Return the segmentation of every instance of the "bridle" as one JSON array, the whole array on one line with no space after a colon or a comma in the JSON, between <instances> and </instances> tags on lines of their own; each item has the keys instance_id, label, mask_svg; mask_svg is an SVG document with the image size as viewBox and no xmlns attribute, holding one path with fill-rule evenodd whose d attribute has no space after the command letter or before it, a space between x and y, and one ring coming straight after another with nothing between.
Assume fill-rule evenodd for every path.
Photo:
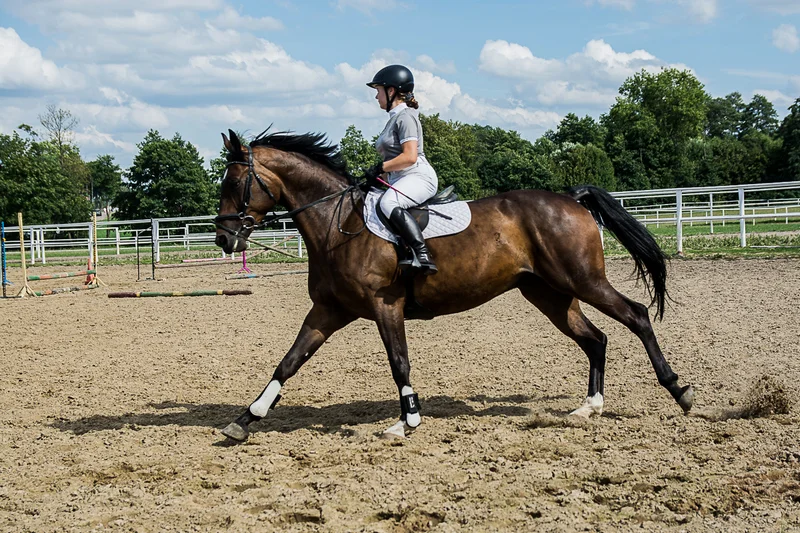
<instances>
[{"instance_id":1,"label":"bridle","mask_svg":"<svg viewBox=\"0 0 800 533\"><path fill-rule=\"evenodd\" d=\"M248 150L248 161L231 161L226 164L226 169L233 165L246 165L248 169L242 200L237 214L217 215L214 219L215 226L220 229L238 238L251 242L256 242L242 236L242 233L265 227L277 220L285 218L290 218L303 211L319 204L335 198L341 197L337 205L338 214L337 225L339 232L346 235L358 235L366 228L366 224L357 232L348 232L342 229L341 222L341 210L345 195L359 189L359 184L350 185L341 191L324 197L286 213L269 217L256 224L254 217L246 212L249 207L252 183L254 179L274 203L278 203L277 199L261 176L259 176L254 167L252 150ZM242 227L236 231L232 230L220 223L229 220L241 221ZM355 207L355 200L351 195L351 199Z\"/></svg>"},{"instance_id":2,"label":"bridle","mask_svg":"<svg viewBox=\"0 0 800 533\"><path fill-rule=\"evenodd\" d=\"M235 165L247 165L248 169L242 201L240 205L238 214L220 215L215 217L214 222L218 227L222 227L219 222L230 220L237 220L242 223L242 227L240 231L250 231L256 228L255 218L251 215L247 215L247 211L251 198L251 191L253 179L255 179L258 184L266 193L275 204L277 204L277 199L264 181L255 170L253 160L252 150L248 150L248 161L231 161L226 164L226 174L229 167ZM239 236L239 232L235 232L233 236Z\"/></svg>"}]
</instances>

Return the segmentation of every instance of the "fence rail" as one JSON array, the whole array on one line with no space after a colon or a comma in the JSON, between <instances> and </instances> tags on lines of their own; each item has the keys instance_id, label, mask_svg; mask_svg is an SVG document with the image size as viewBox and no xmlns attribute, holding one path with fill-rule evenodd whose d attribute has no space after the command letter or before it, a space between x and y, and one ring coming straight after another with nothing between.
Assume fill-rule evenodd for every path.
<instances>
[{"instance_id":1,"label":"fence rail","mask_svg":"<svg viewBox=\"0 0 800 533\"><path fill-rule=\"evenodd\" d=\"M800 181L762 184L615 192L611 194L634 216L646 225L676 225L678 253L683 252L683 229L686 225L709 224L710 233L714 233L714 224L739 223L740 245L747 246L747 222L752 226L765 220L800 222L800 198L747 199L747 194L795 190L800 190ZM105 256L119 256L134 252L138 237L140 245L148 245L150 228L154 231L153 240L155 261L160 263L162 251L179 250L217 249L214 244L215 237L213 216L175 217L121 221L98 221L98 252ZM92 223L34 225L25 227L30 264L47 263L47 254L65 250L92 250ZM251 238L269 244L279 243L283 246L296 247L298 257L303 257L303 241L292 220L288 218L278 220L271 229L254 232ZM19 250L18 227L6 226L6 248L10 253ZM665 199L661 203L649 205L630 205L637 201L659 199ZM736 200L720 199L720 195L736 195ZM219 249L222 258L227 256Z\"/></svg>"},{"instance_id":2,"label":"fence rail","mask_svg":"<svg viewBox=\"0 0 800 533\"><path fill-rule=\"evenodd\" d=\"M119 256L135 253L137 239L140 246L150 246L150 232L153 231L154 258L157 263L161 261L161 255L164 251L212 249L219 252L223 259L227 255L214 245L215 236L213 216L182 217L121 221L98 221L98 235L97 242L98 252L104 256ZM48 253L69 250L92 250L92 223L70 223L68 224L26 225L24 229L29 264L39 263L46 264ZM303 257L304 247L302 239L292 220L288 218L279 220L273 224L274 228L252 232L251 238L266 244L280 243L285 248L294 247L299 257ZM18 226L6 226L6 248L9 253L19 252ZM205 226L209 231L202 231Z\"/></svg>"},{"instance_id":3,"label":"fence rail","mask_svg":"<svg viewBox=\"0 0 800 533\"><path fill-rule=\"evenodd\" d=\"M758 199L746 200L746 194L794 190L800 190L800 181L741 185L615 192L611 194L624 206L626 202L661 198L674 199L674 202L667 202L658 206L625 206L631 213L646 225L657 225L673 223L676 225L677 249L678 253L683 253L683 229L686 224L708 223L713 234L713 222L739 222L740 247L747 247L747 222L754 224L759 220L782 218L787 225L791 219L800 221L800 202L796 199L774 199L768 200ZM737 200L714 204L714 195L733 195L737 195ZM692 203L683 202L685 198L701 198L708 197L708 202L703 201ZM695 211L701 212L701 216L695 216ZM721 215L716 215L716 211L721 211ZM735 211L729 215L725 211Z\"/></svg>"}]
</instances>

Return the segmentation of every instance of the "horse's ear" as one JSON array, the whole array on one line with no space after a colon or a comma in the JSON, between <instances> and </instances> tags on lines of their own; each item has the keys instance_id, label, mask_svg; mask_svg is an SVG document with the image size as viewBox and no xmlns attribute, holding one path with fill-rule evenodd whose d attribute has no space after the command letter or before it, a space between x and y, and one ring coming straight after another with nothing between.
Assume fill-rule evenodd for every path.
<instances>
[{"instance_id":1,"label":"horse's ear","mask_svg":"<svg viewBox=\"0 0 800 533\"><path fill-rule=\"evenodd\" d=\"M235 153L236 152L241 152L241 146L242 148L241 142L236 133L231 129L229 129L230 140L234 148Z\"/></svg>"},{"instance_id":2,"label":"horse's ear","mask_svg":"<svg viewBox=\"0 0 800 533\"><path fill-rule=\"evenodd\" d=\"M232 143L224 133L222 133L223 142L224 146L228 152L229 153L233 153L234 149Z\"/></svg>"}]
</instances>

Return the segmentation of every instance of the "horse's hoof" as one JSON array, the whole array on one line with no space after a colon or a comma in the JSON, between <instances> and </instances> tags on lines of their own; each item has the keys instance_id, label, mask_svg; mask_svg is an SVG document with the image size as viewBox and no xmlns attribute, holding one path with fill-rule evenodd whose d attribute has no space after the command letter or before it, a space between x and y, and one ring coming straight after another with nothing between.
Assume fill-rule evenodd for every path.
<instances>
[{"instance_id":1,"label":"horse's hoof","mask_svg":"<svg viewBox=\"0 0 800 533\"><path fill-rule=\"evenodd\" d=\"M586 398L582 406L572 412L567 416L588 419L592 416L602 416L604 401L602 394L596 393L594 396Z\"/></svg>"},{"instance_id":2,"label":"horse's hoof","mask_svg":"<svg viewBox=\"0 0 800 533\"><path fill-rule=\"evenodd\" d=\"M684 414L688 414L692 408L695 395L694 390L692 386L687 386L678 400L678 403L683 410Z\"/></svg>"},{"instance_id":3,"label":"horse's hoof","mask_svg":"<svg viewBox=\"0 0 800 533\"><path fill-rule=\"evenodd\" d=\"M249 436L249 431L244 427L235 422L233 422L220 431L222 434L227 437L238 442L243 442L247 440Z\"/></svg>"},{"instance_id":4,"label":"horse's hoof","mask_svg":"<svg viewBox=\"0 0 800 533\"><path fill-rule=\"evenodd\" d=\"M584 419L588 420L594 413L594 411L591 406L585 405L569 413L568 417L572 417Z\"/></svg>"},{"instance_id":5,"label":"horse's hoof","mask_svg":"<svg viewBox=\"0 0 800 533\"><path fill-rule=\"evenodd\" d=\"M385 440L391 440L404 439L406 435L406 431L407 425L402 421L400 421L394 425L386 430L382 433L381 438Z\"/></svg>"}]
</instances>

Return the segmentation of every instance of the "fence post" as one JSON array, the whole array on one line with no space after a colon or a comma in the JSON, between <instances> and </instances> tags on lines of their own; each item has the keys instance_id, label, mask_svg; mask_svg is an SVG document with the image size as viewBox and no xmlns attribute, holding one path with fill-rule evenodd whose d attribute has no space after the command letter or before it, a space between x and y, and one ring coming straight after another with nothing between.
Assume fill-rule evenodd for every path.
<instances>
[{"instance_id":1,"label":"fence post","mask_svg":"<svg viewBox=\"0 0 800 533\"><path fill-rule=\"evenodd\" d=\"M713 193L710 193L709 198L710 214L713 218L714 215L713 200ZM710 220L710 234L714 234L714 224L713 220Z\"/></svg>"},{"instance_id":2,"label":"fence post","mask_svg":"<svg viewBox=\"0 0 800 533\"><path fill-rule=\"evenodd\" d=\"M40 256L42 264L46 264L45 241L45 231L43 228L39 230L40 234L39 245L40 243Z\"/></svg>"},{"instance_id":3,"label":"fence post","mask_svg":"<svg viewBox=\"0 0 800 533\"><path fill-rule=\"evenodd\" d=\"M298 236L298 257L302 258L303 256L302 238L299 234Z\"/></svg>"},{"instance_id":4,"label":"fence post","mask_svg":"<svg viewBox=\"0 0 800 533\"><path fill-rule=\"evenodd\" d=\"M120 255L120 228L118 227L114 227L115 232L116 252L116 256L119 257Z\"/></svg>"},{"instance_id":5,"label":"fence post","mask_svg":"<svg viewBox=\"0 0 800 533\"><path fill-rule=\"evenodd\" d=\"M740 218L739 220L740 228L740 247L746 247L746 230L745 209L745 202L744 189L740 187L738 190L739 214Z\"/></svg>"},{"instance_id":6,"label":"fence post","mask_svg":"<svg viewBox=\"0 0 800 533\"><path fill-rule=\"evenodd\" d=\"M35 264L35 255L36 249L35 242L37 235L31 227L29 231L30 233L30 256L31 254L30 264L33 265Z\"/></svg>"},{"instance_id":7,"label":"fence post","mask_svg":"<svg viewBox=\"0 0 800 533\"><path fill-rule=\"evenodd\" d=\"M153 244L153 248L152 253L156 263L160 263L160 256L159 233L159 219L151 219L151 231Z\"/></svg>"},{"instance_id":8,"label":"fence post","mask_svg":"<svg viewBox=\"0 0 800 533\"><path fill-rule=\"evenodd\" d=\"M683 245L682 238L683 240L682 221L683 218L682 213L682 190L676 190L676 214L677 236L677 253L682 255L683 251Z\"/></svg>"}]
</instances>

